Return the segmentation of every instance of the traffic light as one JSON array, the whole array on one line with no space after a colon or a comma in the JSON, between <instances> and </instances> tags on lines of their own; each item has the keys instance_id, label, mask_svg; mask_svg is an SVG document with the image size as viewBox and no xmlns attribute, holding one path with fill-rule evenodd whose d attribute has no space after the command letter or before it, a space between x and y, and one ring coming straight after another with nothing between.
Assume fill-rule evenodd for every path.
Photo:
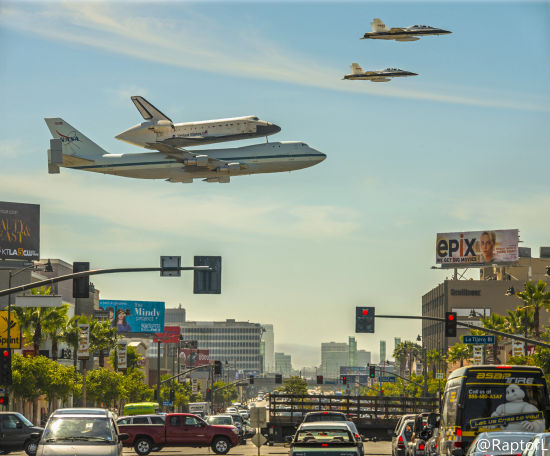
<instances>
[{"instance_id":1,"label":"traffic light","mask_svg":"<svg viewBox=\"0 0 550 456\"><path fill-rule=\"evenodd\" d=\"M194 287L193 294L221 294L221 256L194 256L194 266L210 266L214 271L194 271Z\"/></svg>"},{"instance_id":2,"label":"traffic light","mask_svg":"<svg viewBox=\"0 0 550 456\"><path fill-rule=\"evenodd\" d=\"M212 400L212 392L211 388L207 388L206 393L206 400L207 402L211 402Z\"/></svg>"},{"instance_id":3,"label":"traffic light","mask_svg":"<svg viewBox=\"0 0 550 456\"><path fill-rule=\"evenodd\" d=\"M317 384L320 385L318 384L322 384L324 383L323 380L323 376L321 375L317 375Z\"/></svg>"},{"instance_id":4,"label":"traffic light","mask_svg":"<svg viewBox=\"0 0 550 456\"><path fill-rule=\"evenodd\" d=\"M7 396L0 396L0 407L2 406L6 406L6 408L9 404L9 397Z\"/></svg>"},{"instance_id":5,"label":"traffic light","mask_svg":"<svg viewBox=\"0 0 550 456\"><path fill-rule=\"evenodd\" d=\"M172 402L176 401L175 400L175 393L174 389L171 389L170 392L170 399L168 399Z\"/></svg>"},{"instance_id":6,"label":"traffic light","mask_svg":"<svg viewBox=\"0 0 550 456\"><path fill-rule=\"evenodd\" d=\"M89 298L89 276L73 279L73 298ZM81 272L90 270L90 262L73 262L73 273Z\"/></svg>"},{"instance_id":7,"label":"traffic light","mask_svg":"<svg viewBox=\"0 0 550 456\"><path fill-rule=\"evenodd\" d=\"M375 317L375 307L356 307L356 326L355 333L375 333L375 327L374 323Z\"/></svg>"},{"instance_id":8,"label":"traffic light","mask_svg":"<svg viewBox=\"0 0 550 456\"><path fill-rule=\"evenodd\" d=\"M275 383L277 384L281 384L282 382L282 374L275 374Z\"/></svg>"},{"instance_id":9,"label":"traffic light","mask_svg":"<svg viewBox=\"0 0 550 456\"><path fill-rule=\"evenodd\" d=\"M341 377L342 384L346 385L347 383L347 376L343 375Z\"/></svg>"},{"instance_id":10,"label":"traffic light","mask_svg":"<svg viewBox=\"0 0 550 456\"><path fill-rule=\"evenodd\" d=\"M376 376L376 366L372 365L373 366L369 366L369 378L375 378Z\"/></svg>"},{"instance_id":11,"label":"traffic light","mask_svg":"<svg viewBox=\"0 0 550 456\"><path fill-rule=\"evenodd\" d=\"M214 361L214 374L217 375L221 375L222 373L222 362L218 360Z\"/></svg>"},{"instance_id":12,"label":"traffic light","mask_svg":"<svg viewBox=\"0 0 550 456\"><path fill-rule=\"evenodd\" d=\"M456 312L446 312L445 317L445 337L456 337L457 331L457 316Z\"/></svg>"},{"instance_id":13,"label":"traffic light","mask_svg":"<svg viewBox=\"0 0 550 456\"><path fill-rule=\"evenodd\" d=\"M250 375L249 378L249 384L254 384L254 376Z\"/></svg>"},{"instance_id":14,"label":"traffic light","mask_svg":"<svg viewBox=\"0 0 550 456\"><path fill-rule=\"evenodd\" d=\"M0 349L0 385L8 386L12 384L12 374L11 355L10 350L6 349Z\"/></svg>"}]
</instances>

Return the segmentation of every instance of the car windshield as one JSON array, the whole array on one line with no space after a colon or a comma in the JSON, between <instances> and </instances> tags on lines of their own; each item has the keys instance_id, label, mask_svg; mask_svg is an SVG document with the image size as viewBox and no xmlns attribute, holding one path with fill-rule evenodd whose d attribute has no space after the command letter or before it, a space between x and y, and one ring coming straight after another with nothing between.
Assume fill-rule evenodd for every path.
<instances>
[{"instance_id":1,"label":"car windshield","mask_svg":"<svg viewBox=\"0 0 550 456\"><path fill-rule=\"evenodd\" d=\"M295 437L294 444L348 444L353 442L350 432L344 429L316 428L314 429L305 429L297 432Z\"/></svg>"},{"instance_id":2,"label":"car windshield","mask_svg":"<svg viewBox=\"0 0 550 456\"><path fill-rule=\"evenodd\" d=\"M318 413L320 414L316 414L308 415L305 419L306 422L329 421L347 421L345 415L338 414L322 413Z\"/></svg>"},{"instance_id":3,"label":"car windshield","mask_svg":"<svg viewBox=\"0 0 550 456\"><path fill-rule=\"evenodd\" d=\"M531 438L537 434L533 433L522 433L520 434L512 432L499 432L481 435L475 442L475 452L477 453L481 452L485 455L498 455L521 454L526 447Z\"/></svg>"},{"instance_id":4,"label":"car windshield","mask_svg":"<svg viewBox=\"0 0 550 456\"><path fill-rule=\"evenodd\" d=\"M233 424L232 419L231 417L225 416L227 417L219 416L212 416L214 417L209 417L207 420L208 424L215 425L231 425Z\"/></svg>"},{"instance_id":5,"label":"car windshield","mask_svg":"<svg viewBox=\"0 0 550 456\"><path fill-rule=\"evenodd\" d=\"M64 416L62 417L54 417L49 421L45 430L42 436L42 442L49 442L65 440L74 441L95 441L112 442L116 439L108 418L92 417L74 417Z\"/></svg>"},{"instance_id":6,"label":"car windshield","mask_svg":"<svg viewBox=\"0 0 550 456\"><path fill-rule=\"evenodd\" d=\"M26 417L21 414L17 413L17 417L27 426L34 426L32 422L29 421Z\"/></svg>"}]
</instances>

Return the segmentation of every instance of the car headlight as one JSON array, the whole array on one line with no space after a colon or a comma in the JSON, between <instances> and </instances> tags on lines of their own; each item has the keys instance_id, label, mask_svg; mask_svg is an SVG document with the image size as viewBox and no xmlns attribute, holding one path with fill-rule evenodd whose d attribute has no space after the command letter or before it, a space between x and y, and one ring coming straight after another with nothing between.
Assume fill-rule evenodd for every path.
<instances>
[{"instance_id":1,"label":"car headlight","mask_svg":"<svg viewBox=\"0 0 550 456\"><path fill-rule=\"evenodd\" d=\"M235 434L239 434L239 430L235 427L233 428L232 429L232 430Z\"/></svg>"}]
</instances>

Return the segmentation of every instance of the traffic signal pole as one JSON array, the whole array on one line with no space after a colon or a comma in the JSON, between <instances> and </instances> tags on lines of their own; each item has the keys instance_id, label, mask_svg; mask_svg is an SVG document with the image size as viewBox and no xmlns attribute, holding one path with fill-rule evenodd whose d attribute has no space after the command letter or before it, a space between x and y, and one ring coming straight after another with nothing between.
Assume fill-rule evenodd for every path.
<instances>
[{"instance_id":1,"label":"traffic signal pole","mask_svg":"<svg viewBox=\"0 0 550 456\"><path fill-rule=\"evenodd\" d=\"M458 321L456 323L457 325L485 332L491 334L497 335L524 342L528 342L528 343L546 348L550 348L550 344L518 335L506 333L501 331L485 328L462 322ZM446 322L446 319L441 317L423 316L399 315L375 315L375 318L382 318L405 319L415 319L436 321L444 323Z\"/></svg>"}]
</instances>

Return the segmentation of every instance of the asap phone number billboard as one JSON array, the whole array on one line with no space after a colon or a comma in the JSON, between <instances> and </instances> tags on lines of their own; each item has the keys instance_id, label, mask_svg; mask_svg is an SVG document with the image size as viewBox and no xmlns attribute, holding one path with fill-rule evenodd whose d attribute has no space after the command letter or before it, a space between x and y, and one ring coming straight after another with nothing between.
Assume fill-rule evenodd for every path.
<instances>
[{"instance_id":1,"label":"asap phone number billboard","mask_svg":"<svg viewBox=\"0 0 550 456\"><path fill-rule=\"evenodd\" d=\"M436 241L436 263L442 265L442 267L457 267L484 266L490 264L510 263L515 262L519 259L518 247L519 239L519 230L515 229L507 230L493 230L446 233L438 233Z\"/></svg>"}]
</instances>

